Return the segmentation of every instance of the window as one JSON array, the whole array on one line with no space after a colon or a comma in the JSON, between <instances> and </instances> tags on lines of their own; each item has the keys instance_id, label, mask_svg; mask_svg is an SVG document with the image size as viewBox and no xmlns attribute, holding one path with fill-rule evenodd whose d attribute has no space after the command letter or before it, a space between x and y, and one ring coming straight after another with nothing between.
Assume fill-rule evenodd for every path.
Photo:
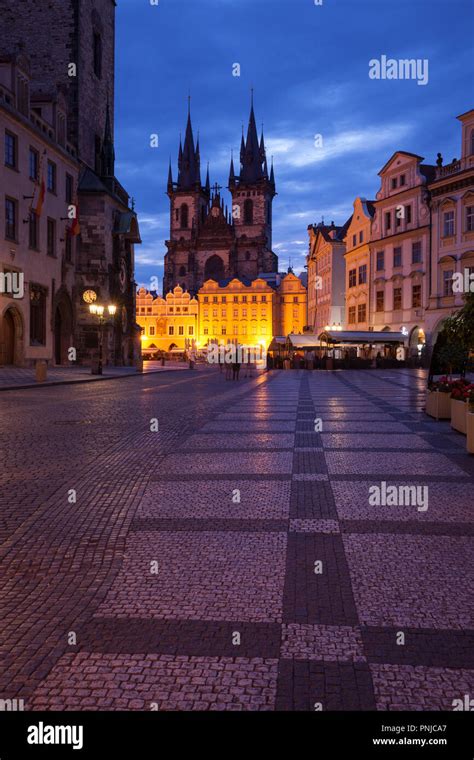
<instances>
[{"instance_id":1,"label":"window","mask_svg":"<svg viewBox=\"0 0 474 760\"><path fill-rule=\"evenodd\" d=\"M71 235L66 233L65 246L65 256L66 262L71 263L72 263L73 255L73 242L72 244L73 239Z\"/></svg>"},{"instance_id":2,"label":"window","mask_svg":"<svg viewBox=\"0 0 474 760\"><path fill-rule=\"evenodd\" d=\"M217 304L218 302L218 298L217 296L213 296L213 300L212 298L213 303Z\"/></svg>"},{"instance_id":3,"label":"window","mask_svg":"<svg viewBox=\"0 0 474 760\"><path fill-rule=\"evenodd\" d=\"M233 317L236 318L238 317L238 309L234 309L233 312Z\"/></svg>"},{"instance_id":4,"label":"window","mask_svg":"<svg viewBox=\"0 0 474 760\"><path fill-rule=\"evenodd\" d=\"M29 220L28 218L29 228L29 248L36 249L40 248L39 247L38 222L38 217L35 211L31 210L29 214Z\"/></svg>"},{"instance_id":5,"label":"window","mask_svg":"<svg viewBox=\"0 0 474 760\"><path fill-rule=\"evenodd\" d=\"M207 309L205 309L204 312L204 318L208 318L209 314L209 310Z\"/></svg>"},{"instance_id":6,"label":"window","mask_svg":"<svg viewBox=\"0 0 474 760\"><path fill-rule=\"evenodd\" d=\"M183 228L187 228L188 226L188 220L189 214L188 205L186 204L182 204L180 209L181 221L181 227Z\"/></svg>"},{"instance_id":7,"label":"window","mask_svg":"<svg viewBox=\"0 0 474 760\"><path fill-rule=\"evenodd\" d=\"M359 267L359 273L358 278L359 284L365 284L367 281L367 265L365 264L360 266Z\"/></svg>"},{"instance_id":8,"label":"window","mask_svg":"<svg viewBox=\"0 0 474 760\"><path fill-rule=\"evenodd\" d=\"M179 268L179 277L184 277L186 274L186 268L184 265Z\"/></svg>"},{"instance_id":9,"label":"window","mask_svg":"<svg viewBox=\"0 0 474 760\"><path fill-rule=\"evenodd\" d=\"M298 296L294 296L293 299L293 303L297 303L296 304L300 301L299 300Z\"/></svg>"},{"instance_id":10,"label":"window","mask_svg":"<svg viewBox=\"0 0 474 760\"><path fill-rule=\"evenodd\" d=\"M193 326L189 326L188 329L188 335L192 336L193 334L194 336L194 328Z\"/></svg>"},{"instance_id":11,"label":"window","mask_svg":"<svg viewBox=\"0 0 474 760\"><path fill-rule=\"evenodd\" d=\"M383 250L381 251L377 251L376 256L376 267L377 271L380 271L384 269L384 252Z\"/></svg>"},{"instance_id":12,"label":"window","mask_svg":"<svg viewBox=\"0 0 474 760\"><path fill-rule=\"evenodd\" d=\"M56 256L56 223L53 219L47 218L47 254L50 256Z\"/></svg>"},{"instance_id":13,"label":"window","mask_svg":"<svg viewBox=\"0 0 474 760\"><path fill-rule=\"evenodd\" d=\"M246 335L247 333L247 325L245 324L241 326L241 333L242 335Z\"/></svg>"},{"instance_id":14,"label":"window","mask_svg":"<svg viewBox=\"0 0 474 760\"><path fill-rule=\"evenodd\" d=\"M393 251L393 266L394 268L403 266L402 265L402 247L395 247Z\"/></svg>"},{"instance_id":15,"label":"window","mask_svg":"<svg viewBox=\"0 0 474 760\"><path fill-rule=\"evenodd\" d=\"M208 335L209 333L209 328L205 327L203 331L204 335Z\"/></svg>"},{"instance_id":16,"label":"window","mask_svg":"<svg viewBox=\"0 0 474 760\"><path fill-rule=\"evenodd\" d=\"M222 303L226 303L227 301L227 299L225 295L223 295L221 299Z\"/></svg>"},{"instance_id":17,"label":"window","mask_svg":"<svg viewBox=\"0 0 474 760\"><path fill-rule=\"evenodd\" d=\"M474 231L474 206L470 206L466 208L466 231Z\"/></svg>"},{"instance_id":18,"label":"window","mask_svg":"<svg viewBox=\"0 0 474 760\"><path fill-rule=\"evenodd\" d=\"M212 314L213 318L217 318L218 312L218 310L217 309L213 309L213 310Z\"/></svg>"},{"instance_id":19,"label":"window","mask_svg":"<svg viewBox=\"0 0 474 760\"><path fill-rule=\"evenodd\" d=\"M52 162L48 160L47 167L47 187L48 191L56 193L56 165Z\"/></svg>"},{"instance_id":20,"label":"window","mask_svg":"<svg viewBox=\"0 0 474 760\"><path fill-rule=\"evenodd\" d=\"M454 210L443 213L443 237L450 237L454 235Z\"/></svg>"},{"instance_id":21,"label":"window","mask_svg":"<svg viewBox=\"0 0 474 760\"><path fill-rule=\"evenodd\" d=\"M365 322L366 320L366 304L364 303L358 305L357 320L359 322Z\"/></svg>"},{"instance_id":22,"label":"window","mask_svg":"<svg viewBox=\"0 0 474 760\"><path fill-rule=\"evenodd\" d=\"M356 318L356 307L354 306L350 306L348 310L348 323L351 324L355 324Z\"/></svg>"},{"instance_id":23,"label":"window","mask_svg":"<svg viewBox=\"0 0 474 760\"><path fill-rule=\"evenodd\" d=\"M356 246L357 242L357 238L356 234L353 234L352 239L352 245L355 246Z\"/></svg>"},{"instance_id":24,"label":"window","mask_svg":"<svg viewBox=\"0 0 474 760\"><path fill-rule=\"evenodd\" d=\"M16 168L17 150L17 140L16 136L6 130L5 135L5 165L11 168Z\"/></svg>"},{"instance_id":25,"label":"window","mask_svg":"<svg viewBox=\"0 0 474 760\"><path fill-rule=\"evenodd\" d=\"M391 212L389 211L387 212L385 212L385 230L388 231L391 229Z\"/></svg>"},{"instance_id":26,"label":"window","mask_svg":"<svg viewBox=\"0 0 474 760\"><path fill-rule=\"evenodd\" d=\"M226 326L222 326L221 329L221 335L226 335Z\"/></svg>"},{"instance_id":27,"label":"window","mask_svg":"<svg viewBox=\"0 0 474 760\"><path fill-rule=\"evenodd\" d=\"M412 220L412 209L411 205L407 205L406 207L405 205L405 214L406 224L410 224Z\"/></svg>"},{"instance_id":28,"label":"window","mask_svg":"<svg viewBox=\"0 0 474 760\"><path fill-rule=\"evenodd\" d=\"M267 297L266 295L262 295L261 299L262 303L266 303L267 301ZM296 301L297 303L298 299L296 296Z\"/></svg>"},{"instance_id":29,"label":"window","mask_svg":"<svg viewBox=\"0 0 474 760\"><path fill-rule=\"evenodd\" d=\"M394 311L401 310L402 306L402 287L398 287L393 289L393 307Z\"/></svg>"},{"instance_id":30,"label":"window","mask_svg":"<svg viewBox=\"0 0 474 760\"><path fill-rule=\"evenodd\" d=\"M244 203L244 224L253 224L253 201L249 199L246 199Z\"/></svg>"},{"instance_id":31,"label":"window","mask_svg":"<svg viewBox=\"0 0 474 760\"><path fill-rule=\"evenodd\" d=\"M421 307L421 284L414 284L412 287L412 308L417 308Z\"/></svg>"},{"instance_id":32,"label":"window","mask_svg":"<svg viewBox=\"0 0 474 760\"><path fill-rule=\"evenodd\" d=\"M242 317L246 317L247 315L247 310L248 309L244 308L242 310Z\"/></svg>"},{"instance_id":33,"label":"window","mask_svg":"<svg viewBox=\"0 0 474 760\"><path fill-rule=\"evenodd\" d=\"M5 238L14 241L17 239L17 205L15 200L6 197L5 202Z\"/></svg>"},{"instance_id":34,"label":"window","mask_svg":"<svg viewBox=\"0 0 474 760\"><path fill-rule=\"evenodd\" d=\"M209 300L208 296L204 296L204 303L208 303L209 301Z\"/></svg>"},{"instance_id":35,"label":"window","mask_svg":"<svg viewBox=\"0 0 474 760\"><path fill-rule=\"evenodd\" d=\"M349 270L349 288L356 286L356 268Z\"/></svg>"},{"instance_id":36,"label":"window","mask_svg":"<svg viewBox=\"0 0 474 760\"><path fill-rule=\"evenodd\" d=\"M257 301L257 297L256 295L252 295L252 298L251 299L253 303L256 303Z\"/></svg>"},{"instance_id":37,"label":"window","mask_svg":"<svg viewBox=\"0 0 474 760\"><path fill-rule=\"evenodd\" d=\"M65 181L65 199L68 204L73 204L74 187L73 182L73 177L66 172Z\"/></svg>"},{"instance_id":38,"label":"window","mask_svg":"<svg viewBox=\"0 0 474 760\"><path fill-rule=\"evenodd\" d=\"M30 179L36 182L38 181L39 165L39 156L38 151L30 147L29 152L29 175Z\"/></svg>"},{"instance_id":39,"label":"window","mask_svg":"<svg viewBox=\"0 0 474 760\"><path fill-rule=\"evenodd\" d=\"M384 310L384 290L380 290L376 292L376 312L383 312Z\"/></svg>"},{"instance_id":40,"label":"window","mask_svg":"<svg viewBox=\"0 0 474 760\"><path fill-rule=\"evenodd\" d=\"M233 299L233 303L238 303L238 296L235 296L234 294Z\"/></svg>"},{"instance_id":41,"label":"window","mask_svg":"<svg viewBox=\"0 0 474 760\"><path fill-rule=\"evenodd\" d=\"M405 186L406 182L406 177L403 173L401 176L400 174L399 182L400 186Z\"/></svg>"},{"instance_id":42,"label":"window","mask_svg":"<svg viewBox=\"0 0 474 760\"><path fill-rule=\"evenodd\" d=\"M154 326L150 326L149 328L149 332L150 336L154 336L155 334L155 328Z\"/></svg>"},{"instance_id":43,"label":"window","mask_svg":"<svg viewBox=\"0 0 474 760\"><path fill-rule=\"evenodd\" d=\"M242 297L242 303L247 303L247 297L248 296L244 295Z\"/></svg>"},{"instance_id":44,"label":"window","mask_svg":"<svg viewBox=\"0 0 474 760\"><path fill-rule=\"evenodd\" d=\"M391 179L391 190L396 189L397 185L397 179L396 177Z\"/></svg>"},{"instance_id":45,"label":"window","mask_svg":"<svg viewBox=\"0 0 474 760\"><path fill-rule=\"evenodd\" d=\"M222 318L226 318L226 309L222 309L221 312L221 316Z\"/></svg>"},{"instance_id":46,"label":"window","mask_svg":"<svg viewBox=\"0 0 474 760\"><path fill-rule=\"evenodd\" d=\"M169 307L169 312L172 313L174 312L174 307Z\"/></svg>"},{"instance_id":47,"label":"window","mask_svg":"<svg viewBox=\"0 0 474 760\"><path fill-rule=\"evenodd\" d=\"M453 284L452 280L453 276L453 270L444 270L443 273L443 296L453 296Z\"/></svg>"},{"instance_id":48,"label":"window","mask_svg":"<svg viewBox=\"0 0 474 760\"><path fill-rule=\"evenodd\" d=\"M38 285L30 285L30 345L45 345L46 337L46 290Z\"/></svg>"},{"instance_id":49,"label":"window","mask_svg":"<svg viewBox=\"0 0 474 760\"><path fill-rule=\"evenodd\" d=\"M178 335L182 336L183 334L184 336L184 326L180 326L182 325L178 326Z\"/></svg>"},{"instance_id":50,"label":"window","mask_svg":"<svg viewBox=\"0 0 474 760\"><path fill-rule=\"evenodd\" d=\"M174 326L170 325L168 329L168 334L171 336L175 335L174 334Z\"/></svg>"},{"instance_id":51,"label":"window","mask_svg":"<svg viewBox=\"0 0 474 760\"><path fill-rule=\"evenodd\" d=\"M364 238L364 234L362 230L359 233L359 241L360 245L362 243Z\"/></svg>"},{"instance_id":52,"label":"window","mask_svg":"<svg viewBox=\"0 0 474 760\"><path fill-rule=\"evenodd\" d=\"M95 75L99 78L101 78L102 68L102 39L100 33L94 32L93 37L93 68Z\"/></svg>"},{"instance_id":53,"label":"window","mask_svg":"<svg viewBox=\"0 0 474 760\"><path fill-rule=\"evenodd\" d=\"M422 250L421 241L417 241L412 244L412 262L413 264L417 263L421 263L422 259Z\"/></svg>"}]
</instances>

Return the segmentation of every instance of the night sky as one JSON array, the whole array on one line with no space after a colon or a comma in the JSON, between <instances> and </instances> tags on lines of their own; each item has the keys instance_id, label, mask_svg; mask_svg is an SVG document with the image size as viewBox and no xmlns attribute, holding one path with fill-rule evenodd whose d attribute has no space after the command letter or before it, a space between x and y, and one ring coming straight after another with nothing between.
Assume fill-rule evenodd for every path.
<instances>
[{"instance_id":1,"label":"night sky","mask_svg":"<svg viewBox=\"0 0 474 760\"><path fill-rule=\"evenodd\" d=\"M136 247L136 281L149 287L151 276L162 278L165 244L169 231L169 202L165 193L169 156L176 181L179 136L185 129L189 92L194 133L200 135L202 180L209 160L211 181L227 186L231 147L238 161L242 124L247 128L252 86L257 124L263 123L268 158L273 155L278 196L274 200L273 249L279 256L280 271L291 261L296 272L302 271L307 247L307 225L323 220L342 224L350 216L356 195L372 199L379 187L377 173L397 148L424 155L427 163L434 163L439 150L447 162L460 155L460 129L455 117L474 106L472 38L474 4L469 0L349 0L324 0L320 7L312 0L160 0L156 7L147 0L118 0L116 50L116 174L136 202L143 244ZM369 60L383 56L396 59L415 58L428 59L429 82L423 86L412 80L370 80ZM159 148L150 148L150 134L159 135ZM241 77L232 76L234 63L240 63ZM322 135L322 147L315 147L315 135ZM224 191L225 200L230 205L230 195Z\"/></svg>"}]
</instances>

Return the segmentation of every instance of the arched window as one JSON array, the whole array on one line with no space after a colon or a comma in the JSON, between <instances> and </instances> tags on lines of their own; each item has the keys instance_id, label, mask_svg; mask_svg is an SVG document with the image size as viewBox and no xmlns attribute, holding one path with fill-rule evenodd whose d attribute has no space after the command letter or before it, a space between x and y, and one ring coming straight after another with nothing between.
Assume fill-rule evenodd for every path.
<instances>
[{"instance_id":1,"label":"arched window","mask_svg":"<svg viewBox=\"0 0 474 760\"><path fill-rule=\"evenodd\" d=\"M179 272L179 276L182 277L186 275L186 268L184 265L180 267Z\"/></svg>"},{"instance_id":2,"label":"arched window","mask_svg":"<svg viewBox=\"0 0 474 760\"><path fill-rule=\"evenodd\" d=\"M244 203L244 223L247 224L253 224L253 201L250 199L246 199Z\"/></svg>"},{"instance_id":3,"label":"arched window","mask_svg":"<svg viewBox=\"0 0 474 760\"><path fill-rule=\"evenodd\" d=\"M183 228L187 228L188 226L188 218L189 214L188 205L186 204L182 204L180 209L181 215L181 227Z\"/></svg>"}]
</instances>

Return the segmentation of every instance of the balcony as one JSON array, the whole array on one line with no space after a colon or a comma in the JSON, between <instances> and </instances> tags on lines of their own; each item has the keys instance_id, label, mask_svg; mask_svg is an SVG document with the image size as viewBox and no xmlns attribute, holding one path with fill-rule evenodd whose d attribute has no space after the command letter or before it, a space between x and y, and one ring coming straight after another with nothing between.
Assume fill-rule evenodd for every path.
<instances>
[{"instance_id":1,"label":"balcony","mask_svg":"<svg viewBox=\"0 0 474 760\"><path fill-rule=\"evenodd\" d=\"M474 155L470 155L461 159L453 161L451 163L444 166L438 167L436 169L435 181L458 173L474 167Z\"/></svg>"}]
</instances>

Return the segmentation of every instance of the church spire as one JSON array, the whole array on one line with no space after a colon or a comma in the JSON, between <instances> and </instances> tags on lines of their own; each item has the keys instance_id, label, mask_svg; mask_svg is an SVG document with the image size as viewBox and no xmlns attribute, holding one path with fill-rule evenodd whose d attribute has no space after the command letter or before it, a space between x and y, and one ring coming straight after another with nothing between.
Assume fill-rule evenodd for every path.
<instances>
[{"instance_id":1,"label":"church spire","mask_svg":"<svg viewBox=\"0 0 474 760\"><path fill-rule=\"evenodd\" d=\"M184 146L182 148L180 140L180 145L178 163L179 169L177 186L178 190L185 190L193 188L197 183L200 187L200 172L199 139L195 148L191 121L190 104L190 98L188 98L188 115L185 136Z\"/></svg>"},{"instance_id":2,"label":"church spire","mask_svg":"<svg viewBox=\"0 0 474 760\"><path fill-rule=\"evenodd\" d=\"M169 163L168 179L167 186L167 192L169 193L173 192L173 184L172 173L171 158L170 156Z\"/></svg>"},{"instance_id":3,"label":"church spire","mask_svg":"<svg viewBox=\"0 0 474 760\"><path fill-rule=\"evenodd\" d=\"M259 143L256 125L253 103L253 91L252 89L251 107L246 141L244 145L242 138L241 153L241 162L242 166L240 176L240 182L253 183L264 178L262 166L264 159L262 155L263 141L263 135L260 145Z\"/></svg>"},{"instance_id":4,"label":"church spire","mask_svg":"<svg viewBox=\"0 0 474 760\"><path fill-rule=\"evenodd\" d=\"M231 159L229 175L229 182L228 186L230 190L234 188L235 186L236 181L234 165L233 158L233 149L231 152Z\"/></svg>"},{"instance_id":5,"label":"church spire","mask_svg":"<svg viewBox=\"0 0 474 760\"><path fill-rule=\"evenodd\" d=\"M209 163L208 161L207 166L206 180L205 187L205 191L208 196L210 195L210 184L209 167Z\"/></svg>"}]
</instances>

